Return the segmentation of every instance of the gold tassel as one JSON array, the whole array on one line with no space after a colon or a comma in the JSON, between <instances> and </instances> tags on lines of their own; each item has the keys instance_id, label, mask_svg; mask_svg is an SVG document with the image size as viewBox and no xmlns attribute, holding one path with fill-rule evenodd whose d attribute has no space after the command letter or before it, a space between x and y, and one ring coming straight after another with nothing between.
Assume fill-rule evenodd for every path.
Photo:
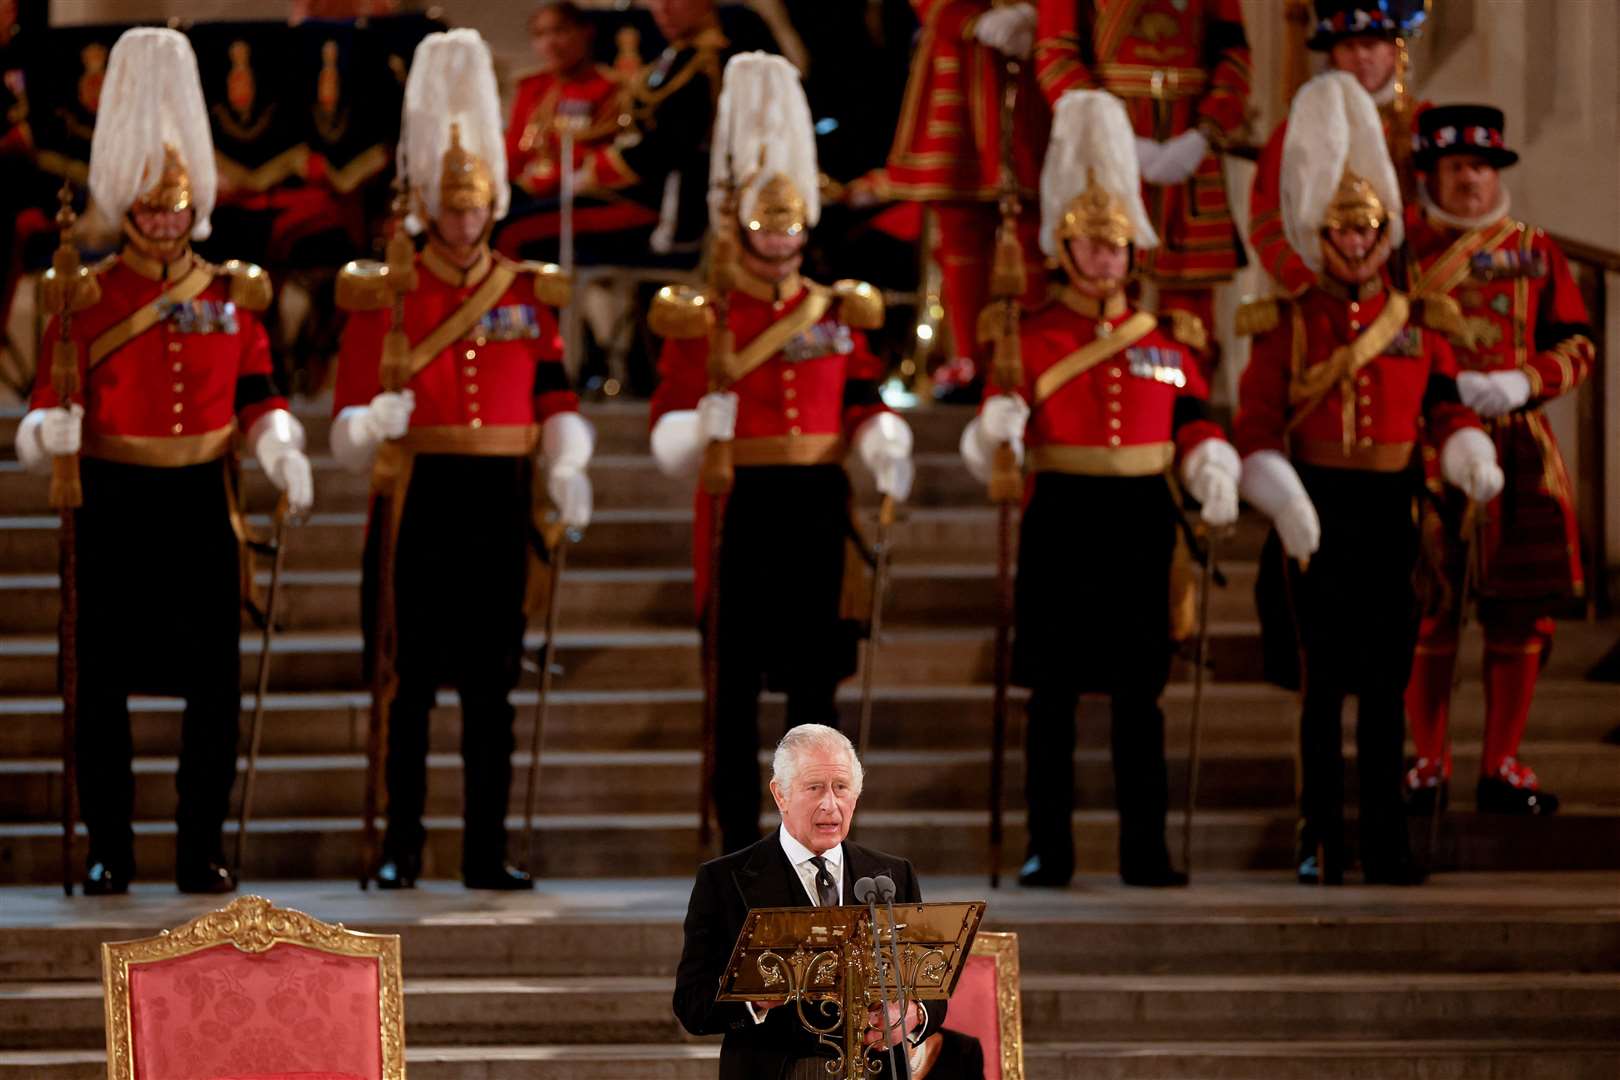
<instances>
[{"instance_id":1,"label":"gold tassel","mask_svg":"<svg viewBox=\"0 0 1620 1080\"><path fill-rule=\"evenodd\" d=\"M999 299L1015 299L1023 295L1027 287L1026 267L1014 220L1005 217L998 229L990 286L990 295Z\"/></svg>"}]
</instances>

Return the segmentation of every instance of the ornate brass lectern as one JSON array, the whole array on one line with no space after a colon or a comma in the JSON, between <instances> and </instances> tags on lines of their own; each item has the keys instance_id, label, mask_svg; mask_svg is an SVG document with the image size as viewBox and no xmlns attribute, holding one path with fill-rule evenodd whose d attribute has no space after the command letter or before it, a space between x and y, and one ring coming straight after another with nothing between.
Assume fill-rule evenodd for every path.
<instances>
[{"instance_id":1,"label":"ornate brass lectern","mask_svg":"<svg viewBox=\"0 0 1620 1080\"><path fill-rule=\"evenodd\" d=\"M858 906L762 908L749 912L723 977L717 1000L725 1002L785 1000L803 1027L830 1051L827 1067L828 1080L864 1080L879 1070L881 1051L863 1046L868 1012L897 997L897 989L909 1001L944 1001L951 996L984 913L984 902L894 905L894 915L879 907L875 929L868 908Z\"/></svg>"}]
</instances>

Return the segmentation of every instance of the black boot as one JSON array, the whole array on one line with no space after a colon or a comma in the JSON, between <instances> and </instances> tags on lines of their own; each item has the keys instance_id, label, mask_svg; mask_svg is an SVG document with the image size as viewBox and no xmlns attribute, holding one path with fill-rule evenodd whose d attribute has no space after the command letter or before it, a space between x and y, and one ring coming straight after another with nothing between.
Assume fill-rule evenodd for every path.
<instances>
[{"instance_id":1,"label":"black boot","mask_svg":"<svg viewBox=\"0 0 1620 1080\"><path fill-rule=\"evenodd\" d=\"M421 870L421 853L390 853L385 851L383 862L376 870L374 879L379 889L388 891L407 889L414 889Z\"/></svg>"},{"instance_id":2,"label":"black boot","mask_svg":"<svg viewBox=\"0 0 1620 1080\"><path fill-rule=\"evenodd\" d=\"M188 858L177 863L175 881L180 892L190 894L225 894L236 891L237 882L235 877L222 861L214 858Z\"/></svg>"},{"instance_id":3,"label":"black boot","mask_svg":"<svg viewBox=\"0 0 1620 1080\"><path fill-rule=\"evenodd\" d=\"M1344 852L1342 819L1319 824L1302 817L1298 826L1296 849L1296 876L1299 884L1341 886L1344 882Z\"/></svg>"},{"instance_id":4,"label":"black boot","mask_svg":"<svg viewBox=\"0 0 1620 1080\"><path fill-rule=\"evenodd\" d=\"M1536 788L1518 787L1498 777L1481 777L1476 788L1476 807L1479 812L1524 816L1546 816L1557 812L1560 801L1556 795Z\"/></svg>"},{"instance_id":5,"label":"black boot","mask_svg":"<svg viewBox=\"0 0 1620 1080\"><path fill-rule=\"evenodd\" d=\"M534 888L533 879L528 873L513 866L503 859L464 866L463 879L465 887L469 889L504 891L528 891Z\"/></svg>"},{"instance_id":6,"label":"black boot","mask_svg":"<svg viewBox=\"0 0 1620 1080\"><path fill-rule=\"evenodd\" d=\"M83 888L83 896L123 895L127 893L133 876L133 860L122 860L112 861L92 854L88 863Z\"/></svg>"},{"instance_id":7,"label":"black boot","mask_svg":"<svg viewBox=\"0 0 1620 1080\"><path fill-rule=\"evenodd\" d=\"M1025 887L1052 888L1067 888L1072 880L1073 872L1072 860L1061 860L1047 858L1037 854L1031 854L1021 868L1018 877L1018 883Z\"/></svg>"}]
</instances>

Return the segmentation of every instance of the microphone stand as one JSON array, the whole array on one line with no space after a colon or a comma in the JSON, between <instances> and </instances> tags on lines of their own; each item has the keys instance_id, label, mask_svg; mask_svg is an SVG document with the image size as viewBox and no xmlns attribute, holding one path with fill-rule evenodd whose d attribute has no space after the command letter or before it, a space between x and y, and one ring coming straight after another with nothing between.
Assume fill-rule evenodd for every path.
<instances>
[{"instance_id":1,"label":"microphone stand","mask_svg":"<svg viewBox=\"0 0 1620 1080\"><path fill-rule=\"evenodd\" d=\"M888 1021L887 1008L889 1000L879 937L877 915L877 902L880 890L872 877L863 877L854 884L855 899L866 902L869 909L874 970L878 977L880 997L883 1015L883 1031L886 1042L888 1034ZM894 1044L887 1045L889 1064L889 1075L892 1080L898 1080L898 1075ZM901 1022L903 1023L905 1011L899 971L898 966L894 970L896 985L895 997L901 1001Z\"/></svg>"},{"instance_id":2,"label":"microphone stand","mask_svg":"<svg viewBox=\"0 0 1620 1080\"><path fill-rule=\"evenodd\" d=\"M908 1007L903 971L898 946L898 933L900 926L893 901L897 889L892 878L885 874L879 874L874 879L874 884L881 899L885 902L891 921L890 947L896 986L896 997L900 1006L900 1021L902 1039L906 1034L904 1026Z\"/></svg>"}]
</instances>

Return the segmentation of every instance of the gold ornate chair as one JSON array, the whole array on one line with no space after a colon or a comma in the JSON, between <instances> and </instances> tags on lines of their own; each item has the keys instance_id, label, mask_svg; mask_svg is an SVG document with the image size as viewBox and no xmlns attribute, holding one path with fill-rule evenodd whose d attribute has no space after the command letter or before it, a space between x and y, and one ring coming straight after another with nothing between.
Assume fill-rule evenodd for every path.
<instances>
[{"instance_id":1,"label":"gold ornate chair","mask_svg":"<svg viewBox=\"0 0 1620 1080\"><path fill-rule=\"evenodd\" d=\"M399 937L354 932L275 905L261 897L249 895L152 938L102 944L109 1080L405 1080L404 1029Z\"/></svg>"},{"instance_id":2,"label":"gold ornate chair","mask_svg":"<svg viewBox=\"0 0 1620 1080\"><path fill-rule=\"evenodd\" d=\"M1025 1080L1022 1042L1018 943L1016 933L980 932L976 937L950 1002L943 1029L925 1042L913 1056L912 1080L959 1080L966 1077L987 1080Z\"/></svg>"}]
</instances>

